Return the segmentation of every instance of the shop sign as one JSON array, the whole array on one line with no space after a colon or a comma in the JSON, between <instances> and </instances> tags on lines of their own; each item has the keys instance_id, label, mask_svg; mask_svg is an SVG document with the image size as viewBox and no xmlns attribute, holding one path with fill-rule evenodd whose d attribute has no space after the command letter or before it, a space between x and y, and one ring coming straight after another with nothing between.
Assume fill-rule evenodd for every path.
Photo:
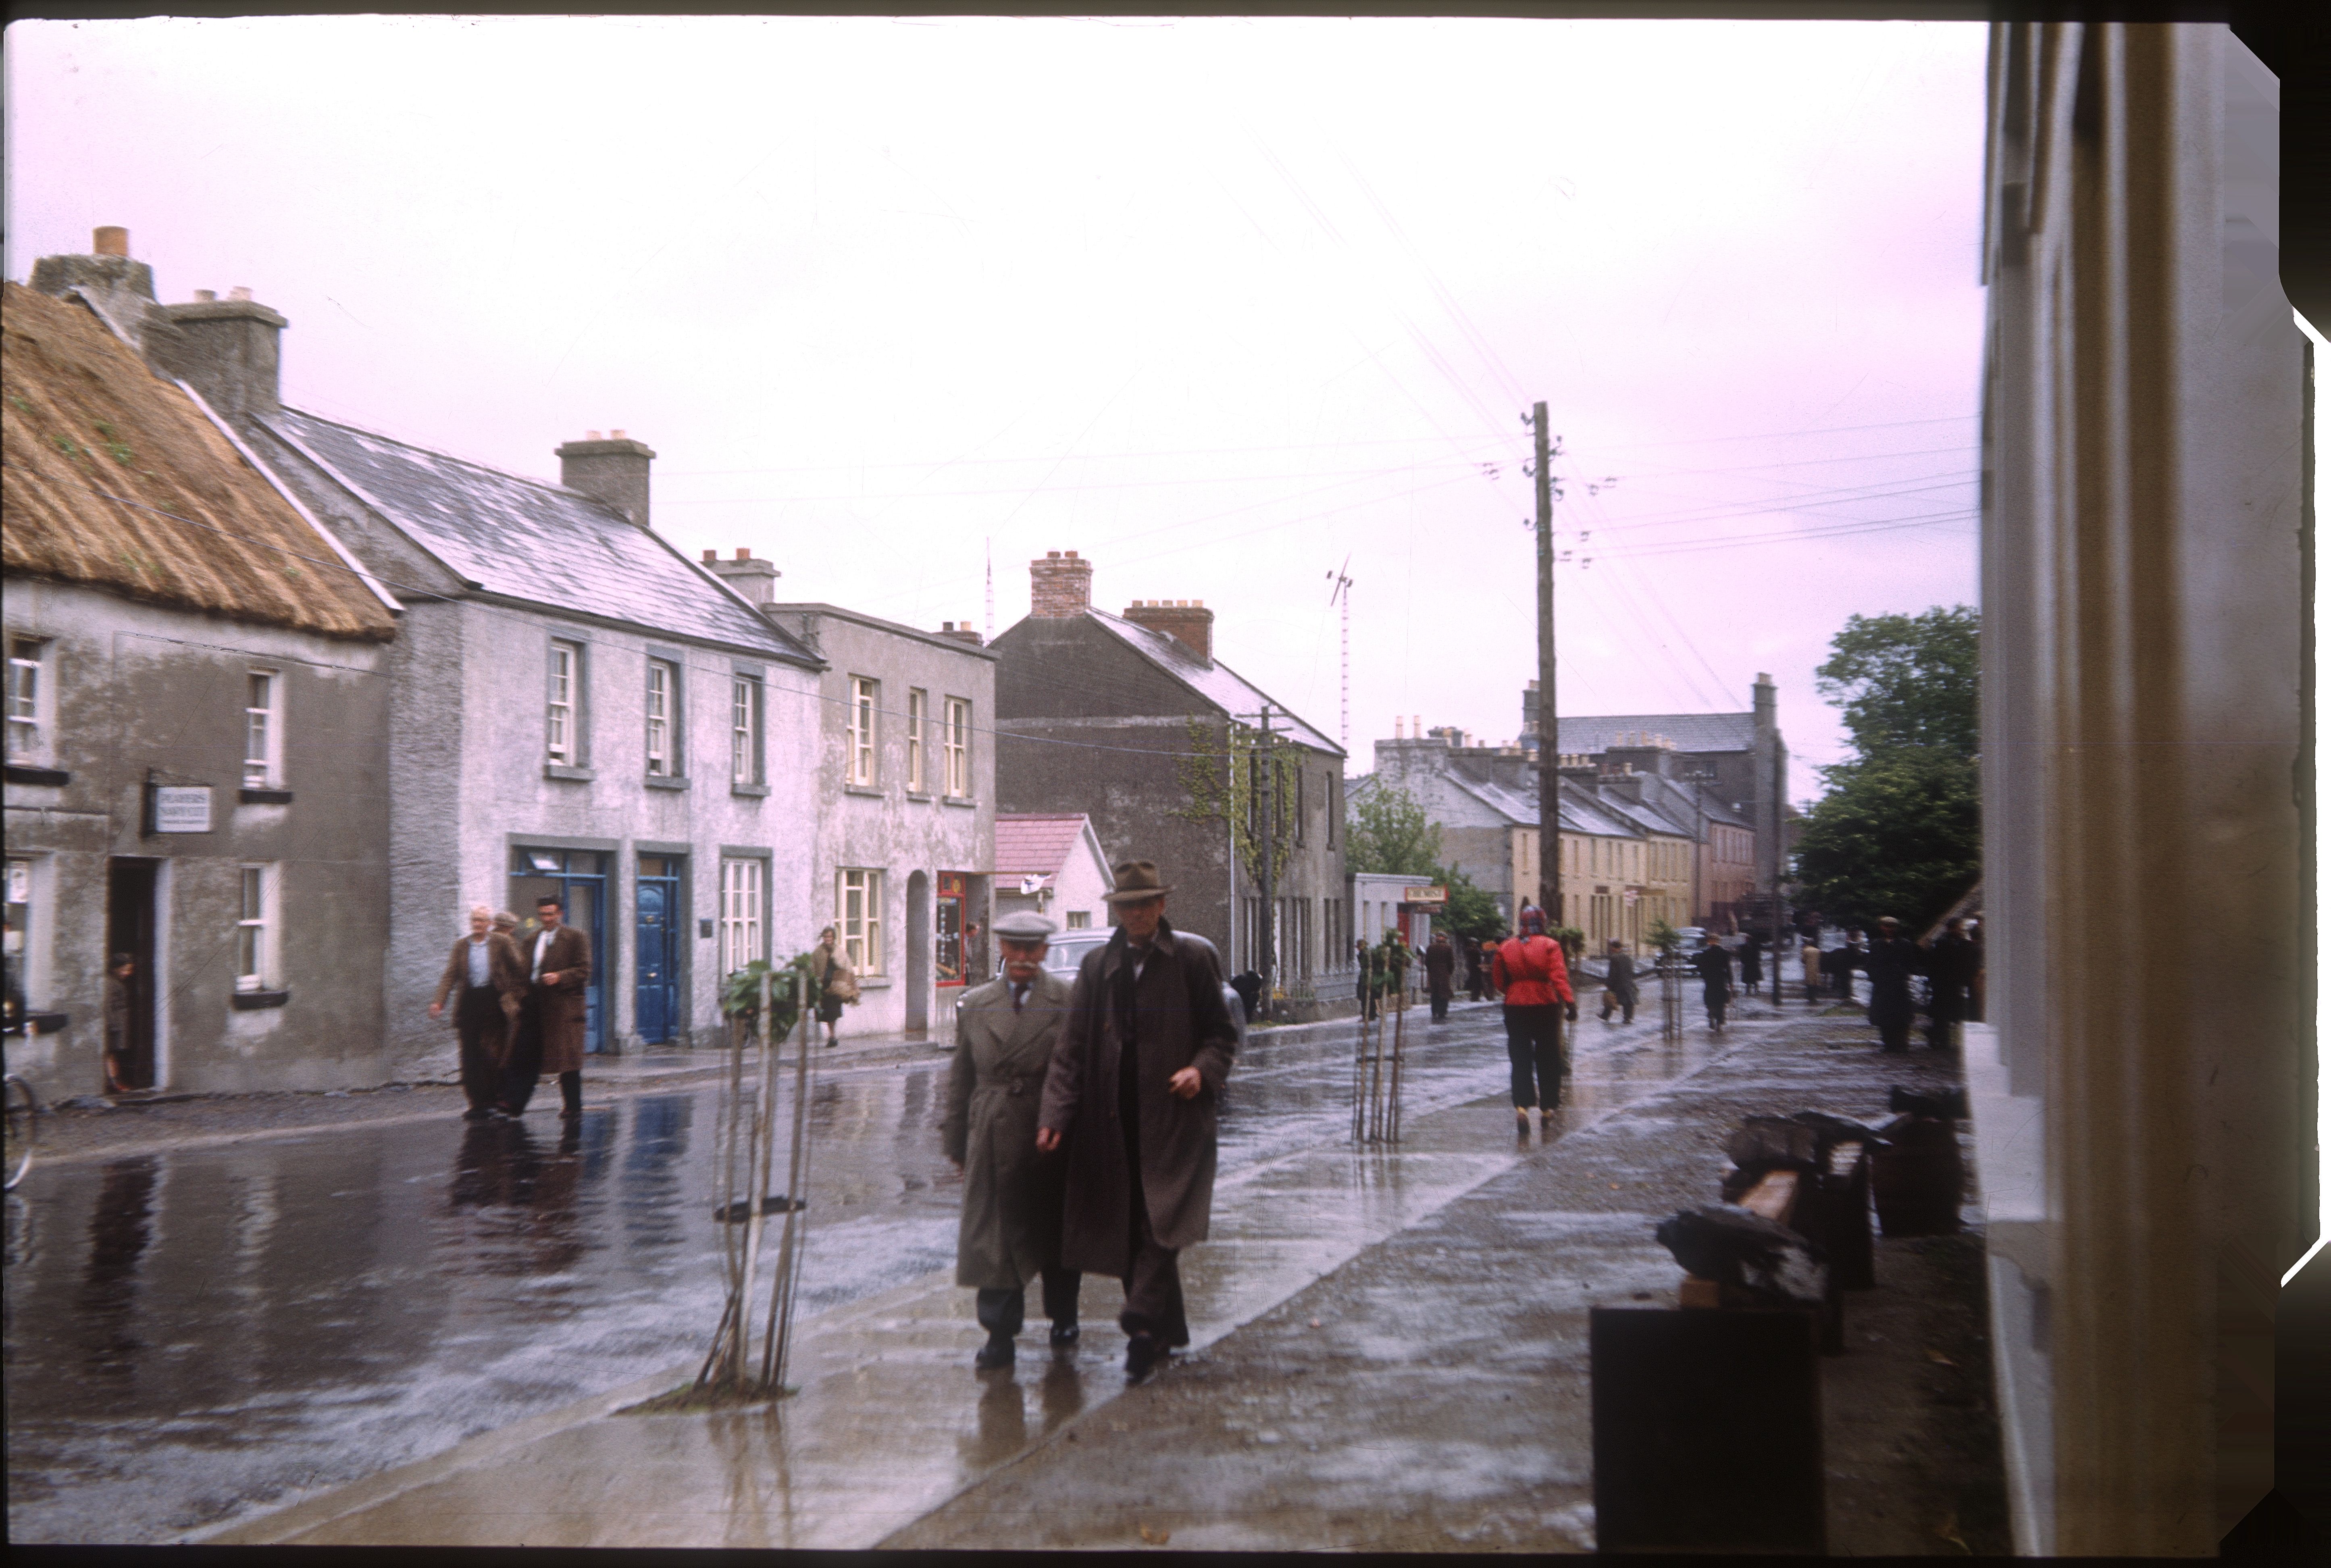
<instances>
[{"instance_id":1,"label":"shop sign","mask_svg":"<svg viewBox=\"0 0 2331 1568\"><path fill-rule=\"evenodd\" d=\"M152 819L154 833L206 833L213 831L212 787L155 785Z\"/></svg>"}]
</instances>

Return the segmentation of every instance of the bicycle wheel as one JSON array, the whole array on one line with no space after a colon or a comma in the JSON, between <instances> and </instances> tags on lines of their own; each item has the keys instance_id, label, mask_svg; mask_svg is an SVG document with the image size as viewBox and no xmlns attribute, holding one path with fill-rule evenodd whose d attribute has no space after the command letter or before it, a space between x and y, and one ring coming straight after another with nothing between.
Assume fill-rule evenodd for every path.
<instances>
[{"instance_id":1,"label":"bicycle wheel","mask_svg":"<svg viewBox=\"0 0 2331 1568\"><path fill-rule=\"evenodd\" d=\"M38 1101L27 1083L11 1074L5 1078L5 1187L9 1190L15 1188L29 1170L33 1160Z\"/></svg>"}]
</instances>

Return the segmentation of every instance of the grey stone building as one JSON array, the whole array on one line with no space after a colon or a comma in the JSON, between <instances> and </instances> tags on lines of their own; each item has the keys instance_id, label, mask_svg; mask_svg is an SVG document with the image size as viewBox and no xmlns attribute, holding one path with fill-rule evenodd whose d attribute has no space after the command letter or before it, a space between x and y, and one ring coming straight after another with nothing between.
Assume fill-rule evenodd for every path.
<instances>
[{"instance_id":1,"label":"grey stone building","mask_svg":"<svg viewBox=\"0 0 2331 1568\"><path fill-rule=\"evenodd\" d=\"M424 1015L447 947L471 904L508 907L530 919L536 896L555 889L594 945L587 1039L595 1052L685 1041L717 1025L719 978L751 959L789 955L782 937L812 917L814 766L821 660L712 575L653 533L649 512L651 449L618 430L558 447L560 484L513 475L282 405L277 376L284 318L249 299L154 304L149 273L118 279L90 258L49 258L36 278L96 273L112 288L104 303L153 358L195 386L256 461L406 606L389 662L385 1055L397 1075L445 1069L451 1031Z\"/></svg>"},{"instance_id":2,"label":"grey stone building","mask_svg":"<svg viewBox=\"0 0 2331 1568\"><path fill-rule=\"evenodd\" d=\"M861 999L837 1026L842 1034L924 1034L952 1040L956 999L988 976L995 804L994 728L997 657L967 625L929 632L823 603L771 602L776 567L740 552L725 561L708 551L705 564L825 662L813 725L812 774L817 809L810 858L810 895L800 926L779 935L785 952L808 948L830 922L861 982Z\"/></svg>"},{"instance_id":3,"label":"grey stone building","mask_svg":"<svg viewBox=\"0 0 2331 1568\"><path fill-rule=\"evenodd\" d=\"M383 957L388 946L390 681L399 604L237 448L238 436L195 394L154 373L96 312L112 280L134 288L150 275L126 256L126 235L100 231L90 300L53 268L42 280L60 296L5 285L5 639L9 667L5 784L7 1063L49 1100L107 1090L107 972L113 954L133 959L112 1076L125 1088L223 1092L376 1085L393 1074L381 1045Z\"/></svg>"},{"instance_id":4,"label":"grey stone building","mask_svg":"<svg viewBox=\"0 0 2331 1568\"><path fill-rule=\"evenodd\" d=\"M1213 656L1213 613L1198 602L1137 602L1118 616L1091 607L1089 562L1068 551L1032 562L1032 613L998 635L996 785L1005 812L1086 813L1110 860L1153 860L1174 887L1169 919L1215 942L1232 972L1261 967L1261 891L1233 851L1232 822L1222 813L1199 818L1187 768L1204 765L1221 780L1232 726L1257 723L1266 704L1292 766L1281 805L1289 820L1285 862L1273 892L1281 984L1292 995L1307 994L1320 976L1346 967L1351 920L1343 864L1343 749Z\"/></svg>"}]
</instances>

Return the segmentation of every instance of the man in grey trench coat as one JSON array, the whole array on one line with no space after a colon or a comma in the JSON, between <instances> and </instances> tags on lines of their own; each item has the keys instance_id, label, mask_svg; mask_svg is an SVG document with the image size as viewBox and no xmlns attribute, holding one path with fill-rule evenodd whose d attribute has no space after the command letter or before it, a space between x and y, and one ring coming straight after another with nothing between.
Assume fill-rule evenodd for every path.
<instances>
[{"instance_id":1,"label":"man in grey trench coat","mask_svg":"<svg viewBox=\"0 0 2331 1568\"><path fill-rule=\"evenodd\" d=\"M1024 1283L1040 1272L1053 1347L1076 1344L1080 1273L1062 1267L1060 1255L1065 1155L1038 1149L1035 1138L1042 1092L1071 993L1068 983L1042 967L1053 922L1031 911L1020 911L996 923L1005 967L1002 978L966 992L956 1004L956 1047L948 1080L942 1129L943 1152L964 1175L965 1188L958 1242L956 1284L976 1289L976 1317L990 1337L974 1359L981 1372L1012 1366L1014 1337L1024 1323Z\"/></svg>"},{"instance_id":2,"label":"man in grey trench coat","mask_svg":"<svg viewBox=\"0 0 2331 1568\"><path fill-rule=\"evenodd\" d=\"M1237 1045L1236 1028L1223 1002L1219 955L1204 937L1176 931L1162 918L1167 889L1152 862L1132 861L1115 867L1110 903L1118 930L1082 962L1045 1086L1037 1146L1069 1152L1062 1257L1072 1269L1115 1275L1124 1281L1127 1375L1137 1382L1171 1351L1190 1343L1177 1268L1178 1250L1206 1238L1216 1163L1216 1115Z\"/></svg>"}]
</instances>

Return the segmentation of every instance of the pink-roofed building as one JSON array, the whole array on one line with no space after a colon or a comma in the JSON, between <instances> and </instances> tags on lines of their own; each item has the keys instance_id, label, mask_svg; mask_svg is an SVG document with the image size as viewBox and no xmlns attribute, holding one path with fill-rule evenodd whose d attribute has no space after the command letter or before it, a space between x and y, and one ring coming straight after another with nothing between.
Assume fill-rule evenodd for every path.
<instances>
[{"instance_id":1,"label":"pink-roofed building","mask_svg":"<svg viewBox=\"0 0 2331 1568\"><path fill-rule=\"evenodd\" d=\"M995 818L994 908L998 917L1021 910L1034 910L1070 930L1107 926L1104 895L1114 886L1106 857L1089 817L1083 813L998 813Z\"/></svg>"}]
</instances>

